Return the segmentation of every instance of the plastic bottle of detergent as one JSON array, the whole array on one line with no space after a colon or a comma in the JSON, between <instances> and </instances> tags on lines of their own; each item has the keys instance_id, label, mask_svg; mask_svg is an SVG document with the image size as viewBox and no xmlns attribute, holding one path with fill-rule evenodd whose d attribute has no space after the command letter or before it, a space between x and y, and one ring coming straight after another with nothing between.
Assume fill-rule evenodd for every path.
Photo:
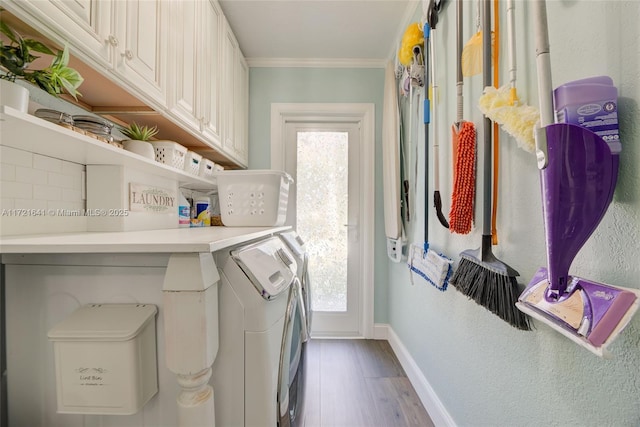
<instances>
[{"instance_id":1,"label":"plastic bottle of detergent","mask_svg":"<svg viewBox=\"0 0 640 427\"><path fill-rule=\"evenodd\" d=\"M617 89L613 84L613 80L607 76L597 76L565 83L554 90L554 98L557 121L561 123L568 123L585 127L600 136L609 146L613 154L621 152L621 145L619 135L617 107Z\"/></svg>"},{"instance_id":2,"label":"plastic bottle of detergent","mask_svg":"<svg viewBox=\"0 0 640 427\"><path fill-rule=\"evenodd\" d=\"M196 218L198 221L198 226L211 226L211 215L210 198L207 196L197 198L195 202L196 208Z\"/></svg>"},{"instance_id":3,"label":"plastic bottle of detergent","mask_svg":"<svg viewBox=\"0 0 640 427\"><path fill-rule=\"evenodd\" d=\"M186 228L190 227L191 219L190 217L191 209L189 202L182 192L183 191L179 191L178 219L179 224L179 228Z\"/></svg>"}]
</instances>

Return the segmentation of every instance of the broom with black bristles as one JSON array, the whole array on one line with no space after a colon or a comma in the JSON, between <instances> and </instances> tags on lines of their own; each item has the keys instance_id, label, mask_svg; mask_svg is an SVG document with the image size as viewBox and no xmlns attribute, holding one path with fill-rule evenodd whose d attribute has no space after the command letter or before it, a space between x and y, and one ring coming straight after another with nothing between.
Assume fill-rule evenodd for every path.
<instances>
[{"instance_id":1,"label":"broom with black bristles","mask_svg":"<svg viewBox=\"0 0 640 427\"><path fill-rule=\"evenodd\" d=\"M512 268L495 257L492 252L491 218L492 200L492 189L491 185L492 175L492 121L485 115L483 124L484 144L483 199L483 231L481 248L474 250L468 250L461 253L461 261L450 282L454 287L516 328L524 330L530 330L528 318L516 308L515 304L519 295L516 278L520 274ZM491 7L490 0L483 0L483 66L483 83L485 87L492 86L491 65L491 32L487 30L491 28Z\"/></svg>"}]
</instances>

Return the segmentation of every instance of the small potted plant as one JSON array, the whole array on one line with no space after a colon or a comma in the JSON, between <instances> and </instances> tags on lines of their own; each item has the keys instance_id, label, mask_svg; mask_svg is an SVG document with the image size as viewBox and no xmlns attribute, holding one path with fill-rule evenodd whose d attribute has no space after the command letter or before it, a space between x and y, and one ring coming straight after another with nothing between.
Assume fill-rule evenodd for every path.
<instances>
[{"instance_id":1,"label":"small potted plant","mask_svg":"<svg viewBox=\"0 0 640 427\"><path fill-rule=\"evenodd\" d=\"M122 129L122 134L131 139L122 141L124 149L150 159L155 160L155 150L153 145L148 141L159 132L157 126L149 127L151 126L141 126L134 122L129 125L129 127Z\"/></svg>"},{"instance_id":2,"label":"small potted plant","mask_svg":"<svg viewBox=\"0 0 640 427\"><path fill-rule=\"evenodd\" d=\"M40 41L23 37L8 26L5 22L0 20L0 32L8 38L8 42L0 40L0 63L3 73L0 73L0 83L2 87L2 96L1 105L11 105L26 113L28 105L29 94L27 89L14 83L18 79L24 80L37 86L54 96L67 92L76 99L81 95L77 90L83 81L82 76L74 69L68 66L69 54L67 47L56 53ZM30 64L39 57L34 54L34 52L46 54L55 56L50 65L42 69L29 69ZM13 103L14 98L17 103Z\"/></svg>"}]
</instances>

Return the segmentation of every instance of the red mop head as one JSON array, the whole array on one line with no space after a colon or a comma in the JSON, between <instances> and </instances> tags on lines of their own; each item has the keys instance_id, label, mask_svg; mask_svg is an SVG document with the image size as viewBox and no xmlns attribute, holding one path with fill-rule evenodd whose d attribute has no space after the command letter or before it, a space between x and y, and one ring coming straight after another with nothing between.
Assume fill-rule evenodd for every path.
<instances>
[{"instance_id":1,"label":"red mop head","mask_svg":"<svg viewBox=\"0 0 640 427\"><path fill-rule=\"evenodd\" d=\"M450 232L460 234L467 234L471 231L473 219L473 209L475 197L475 178L476 134L475 125L471 122L461 122L459 128L457 147L457 157L455 165L454 178L454 183L452 197L452 204L449 217Z\"/></svg>"}]
</instances>

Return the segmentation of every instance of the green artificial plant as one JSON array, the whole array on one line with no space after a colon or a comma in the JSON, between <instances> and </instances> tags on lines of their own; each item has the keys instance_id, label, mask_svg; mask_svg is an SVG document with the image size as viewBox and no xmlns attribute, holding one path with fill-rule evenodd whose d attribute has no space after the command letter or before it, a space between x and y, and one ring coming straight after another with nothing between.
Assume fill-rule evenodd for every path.
<instances>
[{"instance_id":1,"label":"green artificial plant","mask_svg":"<svg viewBox=\"0 0 640 427\"><path fill-rule=\"evenodd\" d=\"M147 141L158 133L158 129L157 126L149 127L151 126L140 126L134 122L130 124L128 128L122 129L122 133L131 139L136 140Z\"/></svg>"},{"instance_id":2,"label":"green artificial plant","mask_svg":"<svg viewBox=\"0 0 640 427\"><path fill-rule=\"evenodd\" d=\"M32 39L24 38L9 27L5 22L0 20L0 30L9 40L8 44L0 39L0 64L4 70L5 74L0 74L0 78L13 82L18 79L22 79L36 85L56 97L65 91L77 100L77 96L82 96L77 90L84 80L76 70L68 66L69 54L67 47L55 53L42 42ZM55 56L49 66L40 70L29 69L29 65L37 58L32 52L42 53Z\"/></svg>"}]
</instances>

